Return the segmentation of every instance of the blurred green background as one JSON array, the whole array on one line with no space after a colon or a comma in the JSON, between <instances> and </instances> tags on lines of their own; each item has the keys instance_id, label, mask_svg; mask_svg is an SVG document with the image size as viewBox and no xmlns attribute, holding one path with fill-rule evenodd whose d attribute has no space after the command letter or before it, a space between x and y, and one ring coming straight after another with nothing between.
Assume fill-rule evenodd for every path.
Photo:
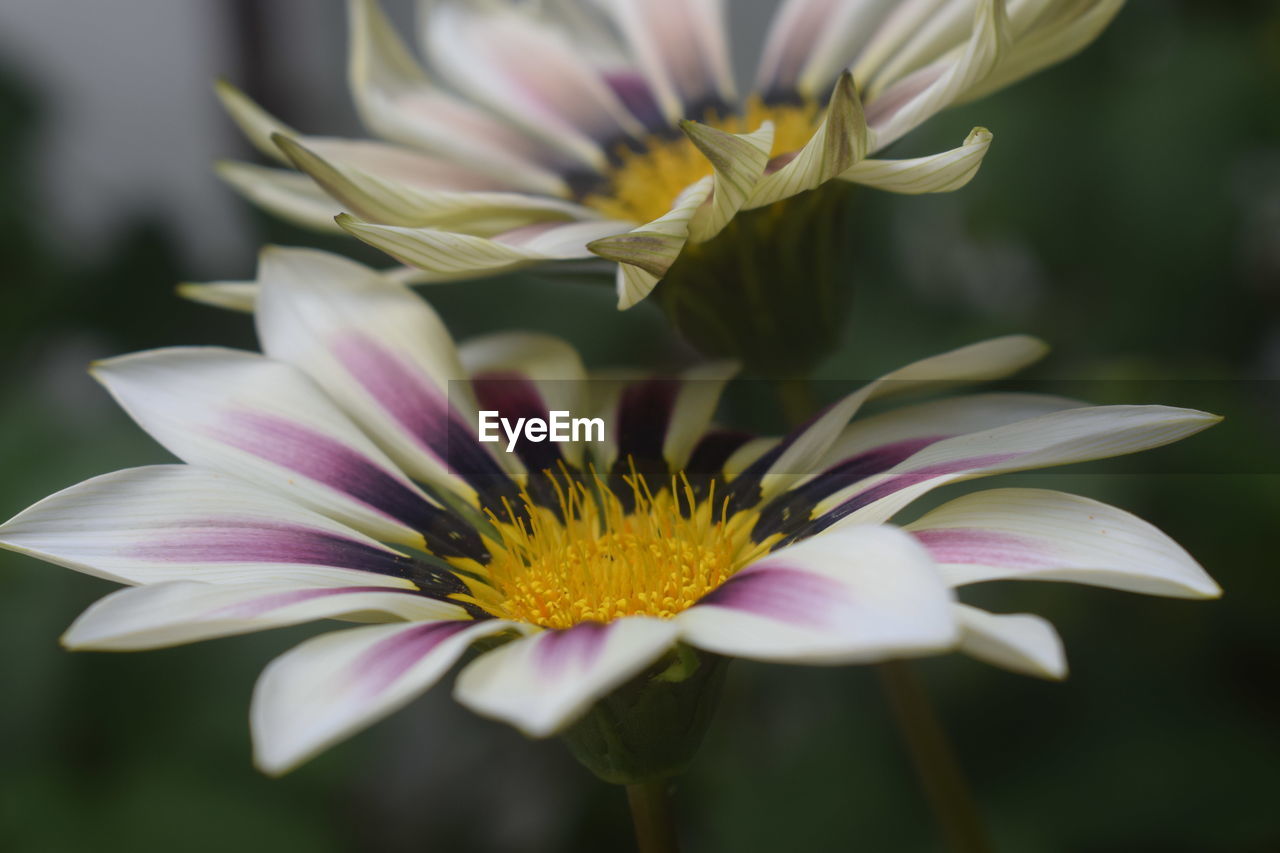
<instances>
[{"instance_id":1,"label":"blurred green background","mask_svg":"<svg viewBox=\"0 0 1280 853\"><path fill-rule=\"evenodd\" d=\"M1280 325L1280 9L1275 2L1136 0L1086 54L1001 94L943 115L894 150L907 157L951 147L976 123L992 128L997 140L979 177L962 193L925 199L861 194L850 279L859 305L844 348L822 367L824 394L921 356L997 334L1031 332L1056 345L1037 377L1075 380L1100 402L1165 402L1216 410L1228 420L1208 433L1152 456L1017 480L1090 494L1133 510L1175 535L1226 588L1221 602L1183 602L1051 584L984 589L979 600L998 609L1039 611L1060 626L1074 672L1065 683L1040 683L954 656L920 664L1002 852L1280 851L1280 647L1275 533L1280 501L1276 445ZM0 552L0 849L19 851L598 851L630 845L623 795L594 781L555 742L533 743L454 706L444 688L280 781L251 769L246 707L257 670L317 626L138 655L66 654L56 643L61 630L110 584ZM9 26L1 29L0 129L0 517L93 474L167 458L82 375L88 359L157 345L207 343L253 347L248 318L184 303L171 292L177 280L248 277L257 242L327 245L373 260L374 255L272 222L215 188L208 210L101 206L112 228L88 241L56 212L89 206L94 186L48 177L65 166L48 134L59 115L52 75ZM736 664L710 740L677 794L688 850L932 851L940 848L871 671ZM319 131L344 131L352 117L341 79L341 4L292 30L297 1L203 3L220 22L210 63L290 122ZM457 336L528 326L565 335L596 365L666 361L679 354L651 304L619 315L605 286L514 277L427 290ZM140 152L207 177L206 154L141 135L77 141L101 170ZM216 111L201 72L182 112L166 111L148 86L127 93L142 115L221 128L210 147L229 157L245 153ZM195 5L132 0L115 10L126 30L150 12ZM317 54L318 80L286 62L291 49ZM78 5L18 0L7 16ZM92 25L66 9L71 35L93 39ZM218 234L215 251L201 250L203 226Z\"/></svg>"}]
</instances>

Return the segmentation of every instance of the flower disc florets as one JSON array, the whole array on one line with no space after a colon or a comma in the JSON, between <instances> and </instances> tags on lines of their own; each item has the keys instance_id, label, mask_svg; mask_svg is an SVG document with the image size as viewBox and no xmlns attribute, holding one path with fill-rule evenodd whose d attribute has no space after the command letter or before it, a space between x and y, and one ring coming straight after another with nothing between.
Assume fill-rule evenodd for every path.
<instances>
[{"instance_id":1,"label":"flower disc florets","mask_svg":"<svg viewBox=\"0 0 1280 853\"><path fill-rule=\"evenodd\" d=\"M496 537L484 587L476 588L476 600L494 615L561 630L583 622L607 623L626 616L645 615L671 619L727 580L736 570L767 551L767 544L753 542L749 535L755 514L731 512L711 494L700 502L687 478L674 478L656 492L642 474L631 473L616 491L600 479L555 482L556 503L547 507L524 494L522 512L508 513L515 521L501 521L491 514Z\"/></svg>"}]
</instances>

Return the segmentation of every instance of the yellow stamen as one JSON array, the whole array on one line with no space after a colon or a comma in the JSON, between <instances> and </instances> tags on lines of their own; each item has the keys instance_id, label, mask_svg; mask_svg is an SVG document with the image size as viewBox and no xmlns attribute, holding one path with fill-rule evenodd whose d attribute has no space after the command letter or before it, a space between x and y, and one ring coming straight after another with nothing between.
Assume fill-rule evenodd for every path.
<instances>
[{"instance_id":1,"label":"yellow stamen","mask_svg":"<svg viewBox=\"0 0 1280 853\"><path fill-rule=\"evenodd\" d=\"M472 600L496 616L562 629L583 622L608 622L631 614L671 618L723 583L730 575L767 550L767 545L753 543L749 536L755 513L728 514L724 501L717 507L714 494L698 502L687 479L673 478L670 488L654 494L641 475L633 474L626 479L630 499L626 504L600 480L590 484L556 482L559 506L554 510L524 498L525 518L515 523L501 522L491 515L499 540L489 542L493 560L484 569L486 584L474 584Z\"/></svg>"},{"instance_id":2,"label":"yellow stamen","mask_svg":"<svg viewBox=\"0 0 1280 853\"><path fill-rule=\"evenodd\" d=\"M608 188L583 199L583 203L595 209L607 217L644 223L666 214L681 190L712 172L711 165L686 136L682 135L674 138L650 137L639 152L623 145L618 152L618 164L608 174ZM796 151L807 143L817 126L819 111L816 104L767 106L756 96L746 103L743 113L722 117L715 115L707 117L706 124L731 133L747 133L758 129L765 120L773 121L775 129L772 157Z\"/></svg>"}]
</instances>

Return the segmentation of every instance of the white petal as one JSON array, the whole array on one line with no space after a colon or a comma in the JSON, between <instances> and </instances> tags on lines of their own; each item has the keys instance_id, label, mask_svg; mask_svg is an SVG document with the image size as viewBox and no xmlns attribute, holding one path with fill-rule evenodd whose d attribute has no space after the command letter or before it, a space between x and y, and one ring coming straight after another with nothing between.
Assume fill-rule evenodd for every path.
<instances>
[{"instance_id":1,"label":"white petal","mask_svg":"<svg viewBox=\"0 0 1280 853\"><path fill-rule=\"evenodd\" d=\"M858 94L850 75L843 75L838 81L821 124L809 141L784 165L766 176L756 184L745 206L749 209L761 207L815 188L845 173L865 157L875 143L867 125Z\"/></svg>"},{"instance_id":2,"label":"white petal","mask_svg":"<svg viewBox=\"0 0 1280 853\"><path fill-rule=\"evenodd\" d=\"M333 219L344 209L307 176L291 171L232 161L222 161L215 166L218 175L249 201L269 213L291 223L310 229L333 232L341 231Z\"/></svg>"},{"instance_id":3,"label":"white petal","mask_svg":"<svg viewBox=\"0 0 1280 853\"><path fill-rule=\"evenodd\" d=\"M526 134L441 89L430 80L393 29L376 0L350 0L350 80L356 107L365 126L381 137L431 151L532 192L554 195L568 194L562 179L546 167L549 155L540 144Z\"/></svg>"},{"instance_id":4,"label":"white petal","mask_svg":"<svg viewBox=\"0 0 1280 853\"><path fill-rule=\"evenodd\" d=\"M864 90L880 81L882 86L895 81L891 78L885 79L881 72L908 41L929 29L931 21L954 20L953 13L958 11L967 17L961 20L962 30L956 42L962 44L969 32L968 26L972 19L977 0L900 0L869 37L868 41L858 54L851 68L858 83Z\"/></svg>"},{"instance_id":5,"label":"white petal","mask_svg":"<svg viewBox=\"0 0 1280 853\"><path fill-rule=\"evenodd\" d=\"M765 122L760 129L748 134L731 134L694 122L681 122L681 128L699 150L705 155L712 165L714 178L710 204L702 207L690 223L689 236L693 242L704 242L715 237L742 208L764 174L772 150L774 129L771 122Z\"/></svg>"},{"instance_id":6,"label":"white petal","mask_svg":"<svg viewBox=\"0 0 1280 853\"><path fill-rule=\"evenodd\" d=\"M962 102L977 99L1072 56L1098 37L1124 5L1124 0L1085 0L1088 8L1081 10L1081 4L1041 0L1037 3L1025 2L1010 9L1011 23L1015 33L1014 45L1009 53L987 78L965 92L961 97ZM1039 8L1040 14L1035 20L1024 25L1020 19Z\"/></svg>"},{"instance_id":7,"label":"white petal","mask_svg":"<svg viewBox=\"0 0 1280 853\"><path fill-rule=\"evenodd\" d=\"M896 0L787 0L780 7L770 28L757 76L756 89L768 96L781 98L796 91L814 99L825 93L824 89L848 66L895 4Z\"/></svg>"},{"instance_id":8,"label":"white petal","mask_svg":"<svg viewBox=\"0 0 1280 853\"><path fill-rule=\"evenodd\" d=\"M676 619L686 642L710 651L750 659L815 664L863 663L942 651L956 643L957 629L950 593L927 552L908 535L893 527L865 526L820 535L774 553L745 568Z\"/></svg>"},{"instance_id":9,"label":"white petal","mask_svg":"<svg viewBox=\"0 0 1280 853\"><path fill-rule=\"evenodd\" d=\"M883 38L895 30L897 38L906 37L894 49L891 56L886 56L872 68L868 62L876 55L869 49L867 57L860 57L856 67L859 81L863 83L869 100L877 96L888 86L962 46L970 36L974 23L975 11L979 5L975 0L947 0L937 5L924 17L917 17L912 27L906 31L900 29L903 21L897 21L883 33L878 33L869 48L883 49Z\"/></svg>"},{"instance_id":10,"label":"white petal","mask_svg":"<svg viewBox=\"0 0 1280 853\"><path fill-rule=\"evenodd\" d=\"M603 0L602 4L612 15L655 93L667 119L672 122L683 116L692 116L708 104L732 102L736 98L725 30L725 5L723 0Z\"/></svg>"},{"instance_id":11,"label":"white petal","mask_svg":"<svg viewBox=\"0 0 1280 853\"><path fill-rule=\"evenodd\" d=\"M1050 622L1032 614L996 614L958 603L955 608L961 631L959 650L987 663L1019 673L1052 679L1063 679L1067 673L1067 665L1061 640Z\"/></svg>"},{"instance_id":12,"label":"white petal","mask_svg":"<svg viewBox=\"0 0 1280 853\"><path fill-rule=\"evenodd\" d=\"M887 160L865 159L838 177L843 180L901 194L916 194L950 192L965 186L976 174L988 150L993 137L985 128L974 128L960 147L934 155L904 160Z\"/></svg>"},{"instance_id":13,"label":"white petal","mask_svg":"<svg viewBox=\"0 0 1280 853\"><path fill-rule=\"evenodd\" d=\"M281 163L288 163L274 142L272 137L278 134L294 135L293 130L269 114L236 87L225 81L221 80L215 84L215 91L221 103L255 149L268 157Z\"/></svg>"},{"instance_id":14,"label":"white petal","mask_svg":"<svg viewBox=\"0 0 1280 853\"><path fill-rule=\"evenodd\" d=\"M507 192L414 185L359 168L339 158L326 158L302 141L277 135L276 142L294 165L353 213L372 222L410 227L430 227L483 236L492 236L534 223L598 218L585 208L553 197Z\"/></svg>"},{"instance_id":15,"label":"white petal","mask_svg":"<svg viewBox=\"0 0 1280 853\"><path fill-rule=\"evenodd\" d=\"M178 285L176 290L179 295L194 302L230 310L252 313L256 304L258 292L257 281L219 281L202 283L185 282Z\"/></svg>"},{"instance_id":16,"label":"white petal","mask_svg":"<svg viewBox=\"0 0 1280 853\"><path fill-rule=\"evenodd\" d=\"M1084 497L1052 491L1029 489L996 489L966 495L935 509L906 527L926 545L950 582L957 585L999 579L1048 580L1069 581L1147 594L1189 598L1213 598L1221 594L1220 588L1181 546L1150 524L1122 510Z\"/></svg>"},{"instance_id":17,"label":"white petal","mask_svg":"<svg viewBox=\"0 0 1280 853\"><path fill-rule=\"evenodd\" d=\"M542 631L483 655L460 673L455 686L456 699L479 714L511 723L531 737L546 737L569 725L589 709L594 702L637 675L674 645L677 633L673 622L632 616L606 624L584 623L564 631Z\"/></svg>"},{"instance_id":18,"label":"white petal","mask_svg":"<svg viewBox=\"0 0 1280 853\"><path fill-rule=\"evenodd\" d=\"M449 621L370 626L328 633L305 642L272 661L263 672L254 690L251 718L256 766L273 775L285 773L337 742L398 710L441 678L476 639L520 627L497 619L479 622Z\"/></svg>"},{"instance_id":19,"label":"white petal","mask_svg":"<svg viewBox=\"0 0 1280 853\"><path fill-rule=\"evenodd\" d=\"M587 245L594 240L626 231L632 224L609 221L596 221L530 226L493 238L480 237L427 228L409 228L368 223L343 215L336 220L342 228L361 240L389 254L407 265L430 272L436 281L459 280L509 271L542 261L576 259L593 257Z\"/></svg>"},{"instance_id":20,"label":"white petal","mask_svg":"<svg viewBox=\"0 0 1280 853\"><path fill-rule=\"evenodd\" d=\"M590 252L620 264L617 281L619 310L632 307L648 295L675 262L689 241L691 224L695 215L709 198L714 186L714 177L708 176L686 188L675 201L670 211L657 219L623 233L597 239L589 244Z\"/></svg>"},{"instance_id":21,"label":"white petal","mask_svg":"<svg viewBox=\"0 0 1280 853\"><path fill-rule=\"evenodd\" d=\"M833 524L883 523L919 496L945 484L990 475L1110 457L1157 447L1185 438L1218 422L1221 418L1199 411L1159 406L1107 406L1070 409L995 428L942 440L929 446L879 476L868 479L825 500L816 511L827 515L819 526Z\"/></svg>"},{"instance_id":22,"label":"white petal","mask_svg":"<svg viewBox=\"0 0 1280 853\"><path fill-rule=\"evenodd\" d=\"M809 474L865 402L894 394L921 391L960 383L987 381L1010 375L1042 357L1048 349L1041 341L1025 336L1007 336L964 347L914 363L885 375L832 405L796 430L756 461L740 476L760 483L764 497L768 497L795 483L798 478Z\"/></svg>"},{"instance_id":23,"label":"white petal","mask_svg":"<svg viewBox=\"0 0 1280 853\"><path fill-rule=\"evenodd\" d=\"M428 4L422 18L426 48L434 66L459 90L512 120L527 131L564 150L592 168L601 168L606 163L600 145L624 135L644 136L645 130L617 97L600 74L562 32L552 28L529 11L508 3L481 3L448 0Z\"/></svg>"},{"instance_id":24,"label":"white petal","mask_svg":"<svg viewBox=\"0 0 1280 853\"><path fill-rule=\"evenodd\" d=\"M44 499L0 527L0 546L120 583L143 584L179 580L240 584L272 580L304 586L379 586L408 589L413 560L356 531L235 477L186 465L160 465L119 471L90 479Z\"/></svg>"},{"instance_id":25,"label":"white petal","mask_svg":"<svg viewBox=\"0 0 1280 853\"><path fill-rule=\"evenodd\" d=\"M875 135L877 148L887 146L938 112L953 104L968 91L986 79L1009 50L1009 34L1004 0L979 0L971 36L967 44L956 52L910 74L889 86L876 97L867 100L867 121Z\"/></svg>"},{"instance_id":26,"label":"white petal","mask_svg":"<svg viewBox=\"0 0 1280 853\"><path fill-rule=\"evenodd\" d=\"M337 255L314 250L270 248L262 253L259 274L262 289L257 316L258 332L266 354L306 371L410 476L473 498L470 478L495 476L502 480L502 467L476 440L476 412L452 338L435 312L417 295L364 266Z\"/></svg>"},{"instance_id":27,"label":"white petal","mask_svg":"<svg viewBox=\"0 0 1280 853\"><path fill-rule=\"evenodd\" d=\"M125 651L160 648L330 618L344 617L364 621L417 621L467 618L462 608L406 591L397 591L375 586L349 587L303 587L293 583L212 584L189 581L176 581L122 589L101 599L79 616L62 638L63 645L71 649Z\"/></svg>"},{"instance_id":28,"label":"white petal","mask_svg":"<svg viewBox=\"0 0 1280 853\"><path fill-rule=\"evenodd\" d=\"M175 348L145 352L99 362L92 371L121 405L149 433L183 461L227 472L280 494L383 540L421 545L422 531L438 523L441 512L303 373L286 364L246 352L216 348Z\"/></svg>"},{"instance_id":29,"label":"white petal","mask_svg":"<svg viewBox=\"0 0 1280 853\"><path fill-rule=\"evenodd\" d=\"M902 406L883 413L854 419L831 446L816 467L822 471L871 452L883 453L886 448L915 446L917 450L929 443L953 436L984 430L1071 408L1084 407L1085 403L1067 398L1050 395L996 392L964 395Z\"/></svg>"}]
</instances>

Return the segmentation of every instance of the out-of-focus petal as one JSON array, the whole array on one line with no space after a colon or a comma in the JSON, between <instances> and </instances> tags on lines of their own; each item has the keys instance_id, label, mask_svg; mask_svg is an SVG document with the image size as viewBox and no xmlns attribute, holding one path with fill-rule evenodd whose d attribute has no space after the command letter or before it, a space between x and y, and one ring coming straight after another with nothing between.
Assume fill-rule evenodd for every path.
<instances>
[{"instance_id":1,"label":"out-of-focus petal","mask_svg":"<svg viewBox=\"0 0 1280 853\"><path fill-rule=\"evenodd\" d=\"M990 664L1019 673L1051 679L1061 679L1067 675L1067 664L1061 640L1051 623L1035 614L996 614L958 603L955 608L961 631L958 650Z\"/></svg>"}]
</instances>

